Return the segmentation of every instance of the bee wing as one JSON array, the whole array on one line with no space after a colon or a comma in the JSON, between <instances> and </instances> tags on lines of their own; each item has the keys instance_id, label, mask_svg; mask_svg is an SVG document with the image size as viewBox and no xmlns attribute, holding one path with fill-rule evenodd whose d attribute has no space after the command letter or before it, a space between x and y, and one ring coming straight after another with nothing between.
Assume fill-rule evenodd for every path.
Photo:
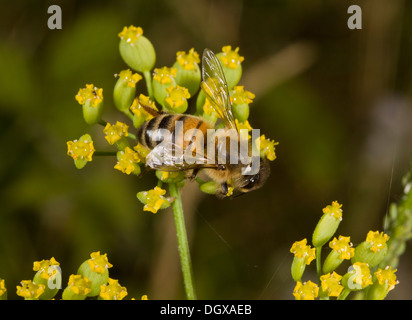
<instances>
[{"instance_id":1,"label":"bee wing","mask_svg":"<svg viewBox=\"0 0 412 320\"><path fill-rule=\"evenodd\" d=\"M237 126L232 111L229 92L225 76L219 61L215 54L211 50L206 48L203 53L202 62L202 80L201 86L212 106L216 112L223 121L227 128L237 130Z\"/></svg>"},{"instance_id":2,"label":"bee wing","mask_svg":"<svg viewBox=\"0 0 412 320\"><path fill-rule=\"evenodd\" d=\"M153 169L167 171L180 171L201 168L216 168L217 166L207 159L207 156L202 152L197 152L193 155L190 149L184 149L176 143L170 142L163 142L155 147L146 157L146 165Z\"/></svg>"}]
</instances>

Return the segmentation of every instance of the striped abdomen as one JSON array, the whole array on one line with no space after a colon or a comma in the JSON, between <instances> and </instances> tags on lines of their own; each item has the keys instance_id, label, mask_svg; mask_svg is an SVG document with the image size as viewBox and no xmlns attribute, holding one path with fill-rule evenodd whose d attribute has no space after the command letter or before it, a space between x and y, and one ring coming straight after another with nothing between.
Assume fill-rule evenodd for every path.
<instances>
[{"instance_id":1,"label":"striped abdomen","mask_svg":"<svg viewBox=\"0 0 412 320\"><path fill-rule=\"evenodd\" d=\"M151 150L164 140L158 138L160 137L155 135L161 131L157 129L167 130L171 135L171 142L179 145L183 143L183 149L186 149L190 143L196 141L197 143L201 143L201 139L197 139L197 135L206 138L207 130L211 127L199 117L190 115L174 114L161 114L145 122L138 130L138 137L139 143ZM204 146L205 140L202 143L202 149ZM190 130L195 129L197 130Z\"/></svg>"}]
</instances>

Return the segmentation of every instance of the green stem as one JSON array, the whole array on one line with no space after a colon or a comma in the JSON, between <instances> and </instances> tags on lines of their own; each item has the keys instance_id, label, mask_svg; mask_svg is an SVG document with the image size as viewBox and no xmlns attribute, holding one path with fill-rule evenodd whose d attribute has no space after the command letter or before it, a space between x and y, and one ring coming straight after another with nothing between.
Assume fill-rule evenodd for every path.
<instances>
[{"instance_id":1,"label":"green stem","mask_svg":"<svg viewBox=\"0 0 412 320\"><path fill-rule=\"evenodd\" d=\"M345 300L351 291L352 290L347 289L349 288L344 288L338 297L337 300Z\"/></svg>"},{"instance_id":2,"label":"green stem","mask_svg":"<svg viewBox=\"0 0 412 320\"><path fill-rule=\"evenodd\" d=\"M147 87L149 98L153 101L154 99L152 83L152 79L150 71L144 71L143 73Z\"/></svg>"},{"instance_id":3,"label":"green stem","mask_svg":"<svg viewBox=\"0 0 412 320\"><path fill-rule=\"evenodd\" d=\"M322 246L318 247L316 247L316 266L317 270L318 278L320 278L322 274L321 265L321 254Z\"/></svg>"},{"instance_id":4,"label":"green stem","mask_svg":"<svg viewBox=\"0 0 412 320\"><path fill-rule=\"evenodd\" d=\"M169 187L170 196L175 198L172 204L172 207L174 215L174 220L176 229L178 248L182 270L185 289L188 300L196 300L196 295L194 289L192 275L192 271L190 254L185 223L183 210L180 192L178 186L170 182Z\"/></svg>"}]
</instances>

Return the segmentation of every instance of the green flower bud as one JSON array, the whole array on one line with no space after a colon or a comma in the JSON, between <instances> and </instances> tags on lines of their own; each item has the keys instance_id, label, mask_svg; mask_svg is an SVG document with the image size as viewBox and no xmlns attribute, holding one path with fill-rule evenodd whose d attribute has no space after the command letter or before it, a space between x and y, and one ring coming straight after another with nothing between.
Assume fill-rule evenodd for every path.
<instances>
[{"instance_id":1,"label":"green flower bud","mask_svg":"<svg viewBox=\"0 0 412 320\"><path fill-rule=\"evenodd\" d=\"M93 84L87 84L85 88L80 89L75 97L78 103L82 105L83 116L86 123L92 125L97 123L101 120L101 116L103 112L103 89L95 87Z\"/></svg>"},{"instance_id":2,"label":"green flower bud","mask_svg":"<svg viewBox=\"0 0 412 320\"><path fill-rule=\"evenodd\" d=\"M354 255L355 249L351 246L353 246L350 241L350 237L345 237L340 235L338 240L336 237L331 241L329 242L329 246L332 250L326 258L323 265L322 269L324 274L330 273L338 267L345 259L350 260Z\"/></svg>"},{"instance_id":3,"label":"green flower bud","mask_svg":"<svg viewBox=\"0 0 412 320\"><path fill-rule=\"evenodd\" d=\"M383 300L387 295L395 286L398 282L396 278L395 272L398 270L392 270L390 266L388 266L384 269L378 269L374 274L376 279L374 281L373 285L369 289L367 295L367 299L372 300Z\"/></svg>"},{"instance_id":4,"label":"green flower bud","mask_svg":"<svg viewBox=\"0 0 412 320\"><path fill-rule=\"evenodd\" d=\"M211 194L212 195L216 194L217 190L220 188L220 184L214 181L215 180L211 180L200 184L199 189L203 192L207 194Z\"/></svg>"},{"instance_id":5,"label":"green flower bud","mask_svg":"<svg viewBox=\"0 0 412 320\"><path fill-rule=\"evenodd\" d=\"M324 245L335 233L342 219L342 214L341 205L335 200L332 204L323 209L324 214L323 214L314 230L312 237L312 242L315 247L320 247Z\"/></svg>"},{"instance_id":6,"label":"green flower bud","mask_svg":"<svg viewBox=\"0 0 412 320\"><path fill-rule=\"evenodd\" d=\"M144 204L143 210L145 211L149 211L153 213L157 213L158 210L167 208L171 205L171 201L168 198L164 197L166 190L164 190L156 186L154 189L148 191L144 191L137 193L137 197L140 202Z\"/></svg>"},{"instance_id":7,"label":"green flower bud","mask_svg":"<svg viewBox=\"0 0 412 320\"><path fill-rule=\"evenodd\" d=\"M302 239L304 240L294 242L290 250L290 252L294 254L294 257L291 268L291 272L292 276L295 281L300 281L306 266L310 264L314 260L316 256L316 249L311 247L310 245L307 245L307 239Z\"/></svg>"},{"instance_id":8,"label":"green flower bud","mask_svg":"<svg viewBox=\"0 0 412 320\"><path fill-rule=\"evenodd\" d=\"M120 72L119 77L115 85L113 95L114 101L116 108L122 112L127 112L131 106L135 97L136 91L136 84L142 77L136 73L132 74L129 68L128 70L124 70Z\"/></svg>"},{"instance_id":9,"label":"green flower bud","mask_svg":"<svg viewBox=\"0 0 412 320\"><path fill-rule=\"evenodd\" d=\"M342 277L341 283L344 287L352 291L356 291L361 290L372 284L372 278L369 267L367 263L357 262L350 266L348 272Z\"/></svg>"},{"instance_id":10,"label":"green flower bud","mask_svg":"<svg viewBox=\"0 0 412 320\"><path fill-rule=\"evenodd\" d=\"M384 258L387 252L388 248L386 243L389 238L386 234L377 232L369 231L366 241L365 241L358 245L355 249L355 254L352 259L351 258L352 263L357 262L362 262L366 263L371 267L378 265Z\"/></svg>"},{"instance_id":11,"label":"green flower bud","mask_svg":"<svg viewBox=\"0 0 412 320\"><path fill-rule=\"evenodd\" d=\"M331 272L335 270L344 260L339 257L340 255L339 253L335 251L331 251L326 258L323 265L322 270L324 274L330 273Z\"/></svg>"},{"instance_id":12,"label":"green flower bud","mask_svg":"<svg viewBox=\"0 0 412 320\"><path fill-rule=\"evenodd\" d=\"M62 296L63 301L64 300L84 300L90 292L91 290L90 288L92 284L90 280L86 277L82 277L82 275L75 274L77 275L71 275L68 282L68 286L64 289Z\"/></svg>"},{"instance_id":13,"label":"green flower bud","mask_svg":"<svg viewBox=\"0 0 412 320\"><path fill-rule=\"evenodd\" d=\"M238 122L246 122L249 116L249 105L247 104L232 104L232 108L234 117L240 121Z\"/></svg>"},{"instance_id":14,"label":"green flower bud","mask_svg":"<svg viewBox=\"0 0 412 320\"><path fill-rule=\"evenodd\" d=\"M163 182L168 183L179 183L185 180L185 173L181 171L165 171L157 170L155 174L158 179Z\"/></svg>"},{"instance_id":15,"label":"green flower bud","mask_svg":"<svg viewBox=\"0 0 412 320\"><path fill-rule=\"evenodd\" d=\"M294 281L301 281L301 279L306 267L305 258L300 258L294 257L291 267L291 274Z\"/></svg>"},{"instance_id":16,"label":"green flower bud","mask_svg":"<svg viewBox=\"0 0 412 320\"><path fill-rule=\"evenodd\" d=\"M241 63L244 59L244 57L239 56L238 52L239 48L237 48L234 50L231 49L231 46L226 46L222 48L222 52L215 55L219 58L222 65L222 68L226 78L227 84L229 89L232 89L239 81L242 75L242 68Z\"/></svg>"},{"instance_id":17,"label":"green flower bud","mask_svg":"<svg viewBox=\"0 0 412 320\"><path fill-rule=\"evenodd\" d=\"M91 259L84 261L80 266L77 273L85 277L91 281L90 292L86 295L90 297L99 295L100 291L100 286L106 283L108 279L109 275L108 269L113 266L108 262L106 254L102 255L98 252L93 252L91 255Z\"/></svg>"},{"instance_id":18,"label":"green flower bud","mask_svg":"<svg viewBox=\"0 0 412 320\"><path fill-rule=\"evenodd\" d=\"M38 271L35 275L33 279L33 283L44 285L45 289L43 293L39 298L41 300L49 300L53 298L61 287L61 274L60 269L61 268L57 267L56 268L52 268L56 270L56 274L55 274L48 279L46 279L42 276L43 272L42 271Z\"/></svg>"},{"instance_id":19,"label":"green flower bud","mask_svg":"<svg viewBox=\"0 0 412 320\"><path fill-rule=\"evenodd\" d=\"M89 134L85 134L77 140L72 141L68 141L67 144L68 149L67 154L73 158L75 165L77 169L81 169L88 163L86 162L92 161L92 156L95 151L91 137Z\"/></svg>"},{"instance_id":20,"label":"green flower bud","mask_svg":"<svg viewBox=\"0 0 412 320\"><path fill-rule=\"evenodd\" d=\"M125 63L133 69L140 72L150 71L154 67L156 60L156 55L155 50L151 42L147 38L143 36L143 32L142 28L138 27L131 26L129 27L124 27L122 31L119 34L120 39L119 48L120 54Z\"/></svg>"},{"instance_id":21,"label":"green flower bud","mask_svg":"<svg viewBox=\"0 0 412 320\"><path fill-rule=\"evenodd\" d=\"M203 111L203 107L205 104L206 97L204 91L202 90L200 90L198 96L197 94L196 105L196 112L195 114L199 116L203 114L204 110Z\"/></svg>"},{"instance_id":22,"label":"green flower bud","mask_svg":"<svg viewBox=\"0 0 412 320\"><path fill-rule=\"evenodd\" d=\"M186 111L188 107L188 103L187 99L189 99L190 95L187 88L182 87L178 85L177 86L171 85L166 89L166 96L164 100L164 107L166 112L173 113L178 113L180 114Z\"/></svg>"},{"instance_id":23,"label":"green flower bud","mask_svg":"<svg viewBox=\"0 0 412 320\"><path fill-rule=\"evenodd\" d=\"M180 86L187 88L191 96L194 96L199 89L199 87L201 80L201 72L198 64L200 61L198 53L192 48L188 54L182 51L177 52L177 60L172 67L177 69L176 79L176 83Z\"/></svg>"},{"instance_id":24,"label":"green flower bud","mask_svg":"<svg viewBox=\"0 0 412 320\"><path fill-rule=\"evenodd\" d=\"M173 85L176 86L175 78L177 73L177 68L172 68L164 67L162 68L155 68L153 75L153 91L154 97L157 102L163 106L165 105L165 100L168 94L166 89Z\"/></svg>"}]
</instances>

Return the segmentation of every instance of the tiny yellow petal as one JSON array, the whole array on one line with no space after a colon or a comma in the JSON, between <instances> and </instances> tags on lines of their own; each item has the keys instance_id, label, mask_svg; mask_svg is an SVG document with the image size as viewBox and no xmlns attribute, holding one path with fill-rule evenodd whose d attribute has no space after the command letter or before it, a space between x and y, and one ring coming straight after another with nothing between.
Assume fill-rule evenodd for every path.
<instances>
[{"instance_id":1,"label":"tiny yellow petal","mask_svg":"<svg viewBox=\"0 0 412 320\"><path fill-rule=\"evenodd\" d=\"M336 201L334 201L333 200L332 205L329 205L323 209L323 213L325 213L329 214L334 217L338 219L342 219L342 210L341 207L343 206Z\"/></svg>"},{"instance_id":2,"label":"tiny yellow petal","mask_svg":"<svg viewBox=\"0 0 412 320\"><path fill-rule=\"evenodd\" d=\"M240 56L238 53L239 49L238 47L234 50L232 50L231 46L224 46L222 49L223 52L221 56L220 54L220 59L224 65L228 67L236 70L243 60L244 62L244 57Z\"/></svg>"},{"instance_id":3,"label":"tiny yellow petal","mask_svg":"<svg viewBox=\"0 0 412 320\"><path fill-rule=\"evenodd\" d=\"M108 284L101 285L100 288L100 297L104 299L105 300L121 300L128 294L126 288L121 286L118 282L118 280L108 278Z\"/></svg>"},{"instance_id":4,"label":"tiny yellow petal","mask_svg":"<svg viewBox=\"0 0 412 320\"><path fill-rule=\"evenodd\" d=\"M106 134L105 138L109 143L111 145L120 140L123 136L127 137L128 135L128 126L125 124L118 121L117 121L115 125L111 125L109 122L102 131Z\"/></svg>"},{"instance_id":5,"label":"tiny yellow petal","mask_svg":"<svg viewBox=\"0 0 412 320\"><path fill-rule=\"evenodd\" d=\"M316 250L315 248L311 248L310 245L307 245L307 240L306 238L300 241L296 241L292 246L290 250L290 252L294 254L298 259L304 258L307 265L316 258L315 254Z\"/></svg>"},{"instance_id":6,"label":"tiny yellow petal","mask_svg":"<svg viewBox=\"0 0 412 320\"><path fill-rule=\"evenodd\" d=\"M350 241L350 237L347 237L339 236L339 239L335 238L329 242L329 244L330 248L334 250L340 254L339 258L342 259L346 259L348 260L354 256L355 250L352 246L353 246L351 242Z\"/></svg>"},{"instance_id":7,"label":"tiny yellow petal","mask_svg":"<svg viewBox=\"0 0 412 320\"><path fill-rule=\"evenodd\" d=\"M113 267L111 266L113 265L108 262L107 254L101 255L100 251L96 252L91 253L91 259L87 260L88 263L92 271L99 273L104 273L106 269Z\"/></svg>"},{"instance_id":8,"label":"tiny yellow petal","mask_svg":"<svg viewBox=\"0 0 412 320\"><path fill-rule=\"evenodd\" d=\"M379 231L374 231L376 232L370 231L369 231L367 235L366 241L370 243L372 245L371 250L374 252L376 252L380 250L386 246L386 242L389 240L389 236L388 235L383 233L384 232L379 233Z\"/></svg>"},{"instance_id":9,"label":"tiny yellow petal","mask_svg":"<svg viewBox=\"0 0 412 320\"><path fill-rule=\"evenodd\" d=\"M177 60L180 65L183 69L190 70L195 70L196 68L196 64L200 62L199 54L192 47L187 54L183 51L178 51L176 55L177 56Z\"/></svg>"},{"instance_id":10,"label":"tiny yellow petal","mask_svg":"<svg viewBox=\"0 0 412 320\"><path fill-rule=\"evenodd\" d=\"M298 281L293 291L293 295L294 295L296 300L313 300L317 297L319 292L319 288L316 284L311 281L307 281L302 284L302 282Z\"/></svg>"},{"instance_id":11,"label":"tiny yellow petal","mask_svg":"<svg viewBox=\"0 0 412 320\"><path fill-rule=\"evenodd\" d=\"M140 27L136 27L132 25L128 27L125 26L121 32L118 35L120 38L128 43L134 43L139 37L143 35L143 29Z\"/></svg>"},{"instance_id":12,"label":"tiny yellow petal","mask_svg":"<svg viewBox=\"0 0 412 320\"><path fill-rule=\"evenodd\" d=\"M78 103L82 105L88 101L90 101L91 106L96 107L103 99L103 89L95 87L93 84L86 84L86 88L79 89L79 90L75 98L78 102Z\"/></svg>"},{"instance_id":13,"label":"tiny yellow petal","mask_svg":"<svg viewBox=\"0 0 412 320\"><path fill-rule=\"evenodd\" d=\"M173 81L177 74L177 70L176 68L172 68L165 67L161 68L155 68L153 74L153 79L157 81L162 84L171 84Z\"/></svg>"}]
</instances>

